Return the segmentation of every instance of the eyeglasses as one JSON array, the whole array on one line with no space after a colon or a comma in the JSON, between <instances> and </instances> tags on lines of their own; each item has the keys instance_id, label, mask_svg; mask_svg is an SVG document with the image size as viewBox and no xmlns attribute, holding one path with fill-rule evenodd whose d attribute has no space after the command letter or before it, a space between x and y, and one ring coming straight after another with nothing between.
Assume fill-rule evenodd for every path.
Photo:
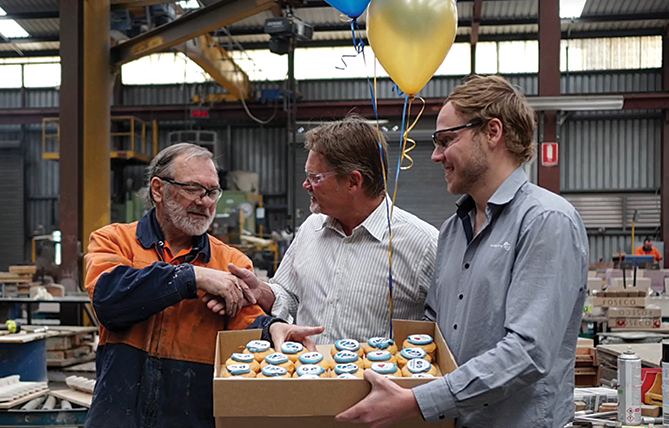
<instances>
[{"instance_id":1,"label":"eyeglasses","mask_svg":"<svg viewBox=\"0 0 669 428\"><path fill-rule=\"evenodd\" d=\"M444 134L451 132L455 132L464 129L479 125L484 122L478 119L472 121L465 124L449 128L438 130L432 135L432 141L436 149L437 148L447 148L454 139Z\"/></svg>"},{"instance_id":2,"label":"eyeglasses","mask_svg":"<svg viewBox=\"0 0 669 428\"><path fill-rule=\"evenodd\" d=\"M333 172L313 173L306 171L305 172L306 176L306 180L308 180L312 186L321 183L326 177L337 174Z\"/></svg>"},{"instance_id":3,"label":"eyeglasses","mask_svg":"<svg viewBox=\"0 0 669 428\"><path fill-rule=\"evenodd\" d=\"M156 177L171 184L177 185L181 187L188 197L192 199L203 198L209 196L212 200L217 201L221 198L222 194L222 189L218 187L207 188L201 184L192 182L190 183L184 183L176 181L170 178L164 177Z\"/></svg>"}]
</instances>

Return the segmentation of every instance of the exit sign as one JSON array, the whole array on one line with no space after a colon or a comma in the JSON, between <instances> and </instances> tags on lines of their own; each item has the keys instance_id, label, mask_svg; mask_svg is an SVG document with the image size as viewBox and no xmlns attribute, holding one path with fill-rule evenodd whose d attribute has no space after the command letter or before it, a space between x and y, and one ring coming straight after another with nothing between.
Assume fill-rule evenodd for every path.
<instances>
[{"instance_id":1,"label":"exit sign","mask_svg":"<svg viewBox=\"0 0 669 428\"><path fill-rule=\"evenodd\" d=\"M209 110L207 109L198 109L195 108L191 109L190 114L191 118L208 118L209 116Z\"/></svg>"}]
</instances>

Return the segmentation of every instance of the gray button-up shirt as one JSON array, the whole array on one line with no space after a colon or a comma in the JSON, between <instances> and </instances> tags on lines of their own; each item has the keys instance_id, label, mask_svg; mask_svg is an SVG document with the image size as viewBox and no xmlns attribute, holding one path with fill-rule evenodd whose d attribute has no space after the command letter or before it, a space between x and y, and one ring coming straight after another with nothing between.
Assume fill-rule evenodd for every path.
<instances>
[{"instance_id":1,"label":"gray button-up shirt","mask_svg":"<svg viewBox=\"0 0 669 428\"><path fill-rule=\"evenodd\" d=\"M505 180L488 201L485 214L486 220L477 235L473 236L474 200L468 195L459 200L457 213L443 224L440 233L434 279L426 304L426 317L437 322L459 366L456 370L439 379L417 387L413 391L424 418L429 421L457 417L457 427L533 427L563 427L573 416L573 394L575 349L585 295L589 255L586 231L576 210L563 198L529 182L522 168L518 168Z\"/></svg>"},{"instance_id":2,"label":"gray button-up shirt","mask_svg":"<svg viewBox=\"0 0 669 428\"><path fill-rule=\"evenodd\" d=\"M325 326L324 334L313 337L317 344L327 344L346 337L362 341L374 336L387 336L389 332L388 301L388 235L387 204L383 201L361 224L354 228L350 236L346 236L338 220L323 214L314 214L305 220L269 285L276 296L271 314L301 325ZM433 275L439 231L436 228L405 211L395 206L392 219L393 318L418 320L424 316L426 297Z\"/></svg>"}]
</instances>

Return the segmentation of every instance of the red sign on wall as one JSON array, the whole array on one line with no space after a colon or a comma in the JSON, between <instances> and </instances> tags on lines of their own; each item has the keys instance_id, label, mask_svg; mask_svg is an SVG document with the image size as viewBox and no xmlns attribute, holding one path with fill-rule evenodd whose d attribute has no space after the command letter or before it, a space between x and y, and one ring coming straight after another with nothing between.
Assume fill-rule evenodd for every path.
<instances>
[{"instance_id":1,"label":"red sign on wall","mask_svg":"<svg viewBox=\"0 0 669 428\"><path fill-rule=\"evenodd\" d=\"M541 144L541 162L542 166L558 166L558 144L555 142L547 142Z\"/></svg>"}]
</instances>

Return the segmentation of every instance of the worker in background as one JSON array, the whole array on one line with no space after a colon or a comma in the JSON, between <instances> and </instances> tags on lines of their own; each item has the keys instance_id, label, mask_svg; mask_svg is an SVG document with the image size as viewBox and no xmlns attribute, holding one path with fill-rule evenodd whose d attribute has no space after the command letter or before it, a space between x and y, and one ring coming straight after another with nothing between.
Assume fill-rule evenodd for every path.
<instances>
[{"instance_id":1,"label":"worker in background","mask_svg":"<svg viewBox=\"0 0 669 428\"><path fill-rule=\"evenodd\" d=\"M258 280L250 271L231 266L230 270L246 282L261 307L275 316L307 326L324 326L326 331L316 339L316 343L330 343L345 338L360 340L389 334L388 298L389 276L388 244L389 236L387 215L391 203L383 184L388 167L386 140L360 116L351 116L342 120L322 125L307 132L305 146L308 151L303 188L309 193L311 214L302 224L273 278L266 284ZM402 209L394 207L392 214L392 254L393 318L422 319L426 297L433 274L438 234L437 229ZM212 300L211 305L221 305ZM382 161L379 146L383 154Z\"/></svg>"},{"instance_id":2,"label":"worker in background","mask_svg":"<svg viewBox=\"0 0 669 428\"><path fill-rule=\"evenodd\" d=\"M209 151L199 146L183 143L167 147L154 158L148 168L148 198L154 207L137 222L126 224L113 224L91 233L87 256L85 285L100 323L100 338L96 362L97 381L86 423L89 428L120 427L214 427L212 390L213 366L217 333L221 330L254 327L263 328L263 337L283 340L288 336L314 344L304 335L318 333L320 329L291 326L266 316L258 304L243 306L246 299L255 304L253 295L243 281L226 271L229 264L251 269L251 262L246 256L205 233L214 218L216 203L221 195L216 168ZM224 308L214 313L206 306L205 296L218 296L224 301Z\"/></svg>"},{"instance_id":3,"label":"worker in background","mask_svg":"<svg viewBox=\"0 0 669 428\"><path fill-rule=\"evenodd\" d=\"M652 245L653 241L649 236L644 239L643 245L636 248L634 254L637 255L654 255L654 262L659 262L662 260L662 256L658 249Z\"/></svg>"},{"instance_id":4,"label":"worker in background","mask_svg":"<svg viewBox=\"0 0 669 428\"><path fill-rule=\"evenodd\" d=\"M405 389L369 370L363 376L373 385L370 394L358 404L337 416L338 421L361 422L379 428L411 416L421 416L428 421L456 418L456 427L478 428L513 427L551 428L565 426L573 416L573 397L575 350L585 296L589 256L586 231L576 210L563 198L529 182L522 166L533 155L535 126L534 113L523 95L500 76L472 76L451 92L438 116L432 160L443 165L449 192L463 195L457 203L457 212L441 226L434 280L427 299L426 318L437 323L458 365L455 370L438 379L411 389Z\"/></svg>"}]
</instances>

